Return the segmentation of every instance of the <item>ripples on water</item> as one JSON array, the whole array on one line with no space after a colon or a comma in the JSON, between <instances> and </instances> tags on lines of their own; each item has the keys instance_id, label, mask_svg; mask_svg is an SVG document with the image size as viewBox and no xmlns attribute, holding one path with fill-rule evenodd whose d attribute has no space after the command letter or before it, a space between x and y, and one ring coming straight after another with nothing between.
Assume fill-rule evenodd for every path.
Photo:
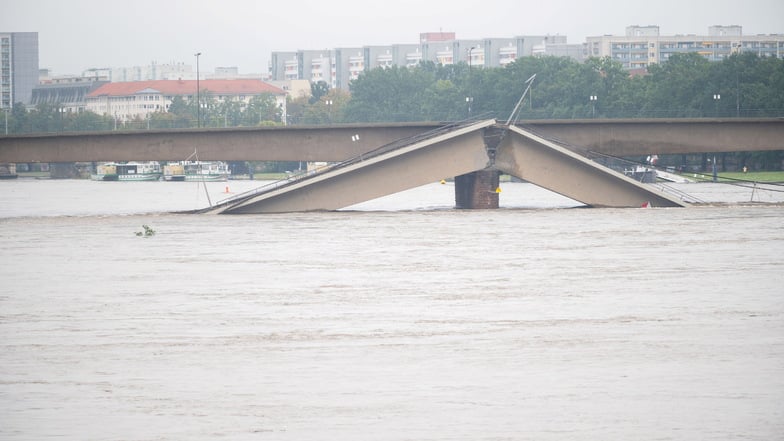
<instances>
[{"instance_id":1,"label":"ripples on water","mask_svg":"<svg viewBox=\"0 0 784 441\"><path fill-rule=\"evenodd\" d=\"M340 212L275 215L189 216L162 212L206 205L203 189L189 183L20 182L1 183L0 242L4 255L0 273L0 439L192 440L203 439L445 440L552 439L779 439L784 431L784 263L784 206L695 207L686 209L568 209L579 204L523 184L502 184L503 210L453 211L453 188L436 184ZM700 183L701 199L743 201L750 194ZM134 236L144 223L157 231L152 238ZM212 184L214 202L226 185ZM231 181L231 191L253 184Z\"/></svg>"}]
</instances>

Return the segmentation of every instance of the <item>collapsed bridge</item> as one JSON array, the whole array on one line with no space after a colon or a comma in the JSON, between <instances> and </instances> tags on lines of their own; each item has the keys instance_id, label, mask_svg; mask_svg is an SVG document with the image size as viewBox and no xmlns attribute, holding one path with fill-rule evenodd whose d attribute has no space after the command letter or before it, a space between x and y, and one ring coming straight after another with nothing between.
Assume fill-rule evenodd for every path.
<instances>
[{"instance_id":1,"label":"collapsed bridge","mask_svg":"<svg viewBox=\"0 0 784 441\"><path fill-rule=\"evenodd\" d=\"M505 173L555 192L593 207L639 207L647 203L659 207L683 207L686 203L594 162L527 129L507 124L499 124L494 120L453 123L425 133L402 139L307 175L274 183L236 196L194 213L227 214L275 213L335 210L444 179L455 179L456 207L470 209L498 208L499 195L496 191L500 174Z\"/></svg>"}]
</instances>

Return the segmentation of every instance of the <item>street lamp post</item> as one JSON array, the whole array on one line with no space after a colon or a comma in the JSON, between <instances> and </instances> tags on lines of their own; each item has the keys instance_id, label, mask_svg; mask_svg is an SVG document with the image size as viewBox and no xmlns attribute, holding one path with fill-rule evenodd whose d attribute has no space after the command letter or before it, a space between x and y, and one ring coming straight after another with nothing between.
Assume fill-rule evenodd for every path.
<instances>
[{"instance_id":1,"label":"street lamp post","mask_svg":"<svg viewBox=\"0 0 784 441\"><path fill-rule=\"evenodd\" d=\"M717 118L719 115L719 109L718 111L719 105L719 100L721 99L721 95L719 94L714 94L713 97L715 105L715 111Z\"/></svg>"},{"instance_id":2,"label":"street lamp post","mask_svg":"<svg viewBox=\"0 0 784 441\"><path fill-rule=\"evenodd\" d=\"M471 46L467 51L469 68L468 82L469 92L469 96L466 97L466 101L468 110L468 117L471 118L472 104L474 98L473 97L471 93L472 69L472 52L475 48L475 46Z\"/></svg>"},{"instance_id":3,"label":"street lamp post","mask_svg":"<svg viewBox=\"0 0 784 441\"><path fill-rule=\"evenodd\" d=\"M714 153L712 163L712 178L713 182L717 182L717 172L716 157ZM713 94L713 98L715 105L715 111L717 118L719 114L719 102L721 98L721 94L715 93L717 94Z\"/></svg>"},{"instance_id":4,"label":"street lamp post","mask_svg":"<svg viewBox=\"0 0 784 441\"><path fill-rule=\"evenodd\" d=\"M331 123L332 121L331 111L333 103L333 100L329 99L325 100L325 105L327 106L328 110L328 122Z\"/></svg>"},{"instance_id":5,"label":"street lamp post","mask_svg":"<svg viewBox=\"0 0 784 441\"><path fill-rule=\"evenodd\" d=\"M200 93L200 86L199 57L201 54L201 52L197 52L195 55L196 59L196 70L197 76L196 83L197 89L196 93L197 101L196 105L197 109L197 127L200 127L200 116L201 112Z\"/></svg>"},{"instance_id":6,"label":"street lamp post","mask_svg":"<svg viewBox=\"0 0 784 441\"><path fill-rule=\"evenodd\" d=\"M592 118L595 118L595 105L598 98L596 95L591 95L589 98L590 101L592 105Z\"/></svg>"},{"instance_id":7,"label":"street lamp post","mask_svg":"<svg viewBox=\"0 0 784 441\"><path fill-rule=\"evenodd\" d=\"M8 135L8 108L4 108L5 120L5 134Z\"/></svg>"}]
</instances>

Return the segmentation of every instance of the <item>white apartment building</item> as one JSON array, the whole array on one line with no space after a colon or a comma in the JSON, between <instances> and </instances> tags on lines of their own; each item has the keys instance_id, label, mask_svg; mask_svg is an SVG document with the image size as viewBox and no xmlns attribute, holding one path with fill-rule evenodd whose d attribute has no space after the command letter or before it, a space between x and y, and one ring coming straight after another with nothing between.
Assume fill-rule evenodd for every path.
<instances>
[{"instance_id":1,"label":"white apartment building","mask_svg":"<svg viewBox=\"0 0 784 441\"><path fill-rule=\"evenodd\" d=\"M736 53L752 52L764 57L784 58L784 34L743 36L741 25L724 26L710 26L707 35L678 35L666 36L660 35L659 27L654 25L642 26L627 26L625 36L609 36L587 37L585 48L587 57L608 57L621 63L628 70L645 70L650 64L666 62L673 54L696 52L710 61L720 61Z\"/></svg>"},{"instance_id":2,"label":"white apartment building","mask_svg":"<svg viewBox=\"0 0 784 441\"><path fill-rule=\"evenodd\" d=\"M583 52L583 45L567 45L565 36L519 36L511 38L491 38L467 40L456 39L454 32L420 33L420 42L416 44L400 44L385 46L368 46L352 48L339 48L324 50L304 50L284 52L272 52L270 63L270 77L272 81L295 80L324 81L333 88L347 89L351 80L357 79L362 72L379 67L384 68L395 66L413 67L424 61L431 61L437 64L448 65L465 62L472 67L502 67L523 56L540 55L550 55L569 56L581 61Z\"/></svg>"},{"instance_id":3,"label":"white apartment building","mask_svg":"<svg viewBox=\"0 0 784 441\"><path fill-rule=\"evenodd\" d=\"M92 91L86 97L86 109L101 115L109 115L120 121L132 120L136 118L146 119L152 113L168 111L174 97L179 96L188 101L196 99L197 84L196 80L156 80L152 81L119 82L107 83ZM199 86L202 97L208 96L218 102L233 101L248 103L253 97L271 93L275 97L276 103L282 110L284 124L286 112L286 91L259 80L247 79L235 79L233 80L201 80Z\"/></svg>"},{"instance_id":4,"label":"white apartment building","mask_svg":"<svg viewBox=\"0 0 784 441\"><path fill-rule=\"evenodd\" d=\"M85 70L81 76L85 78L106 79L113 82L146 81L153 80L159 80L196 79L196 75L191 66L184 63L169 63L159 64L153 61L150 65L143 66L108 68L93 68Z\"/></svg>"}]
</instances>

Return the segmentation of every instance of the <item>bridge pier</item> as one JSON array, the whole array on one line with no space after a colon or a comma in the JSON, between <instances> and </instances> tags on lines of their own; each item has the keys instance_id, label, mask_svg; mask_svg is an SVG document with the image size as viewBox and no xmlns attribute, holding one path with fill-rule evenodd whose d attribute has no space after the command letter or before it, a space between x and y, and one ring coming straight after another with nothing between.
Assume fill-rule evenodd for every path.
<instances>
[{"instance_id":1,"label":"bridge pier","mask_svg":"<svg viewBox=\"0 0 784 441\"><path fill-rule=\"evenodd\" d=\"M79 172L74 162L54 162L49 164L50 176L53 179L72 179L80 177Z\"/></svg>"},{"instance_id":2,"label":"bridge pier","mask_svg":"<svg viewBox=\"0 0 784 441\"><path fill-rule=\"evenodd\" d=\"M500 172L496 170L489 170L485 169L454 177L456 209L497 209L499 206L499 194L495 191L499 186L499 180Z\"/></svg>"},{"instance_id":3,"label":"bridge pier","mask_svg":"<svg viewBox=\"0 0 784 441\"><path fill-rule=\"evenodd\" d=\"M91 173L93 170L93 164L89 162L79 162L75 163L69 162L54 162L49 164L50 177L53 179L80 179L89 178Z\"/></svg>"}]
</instances>

